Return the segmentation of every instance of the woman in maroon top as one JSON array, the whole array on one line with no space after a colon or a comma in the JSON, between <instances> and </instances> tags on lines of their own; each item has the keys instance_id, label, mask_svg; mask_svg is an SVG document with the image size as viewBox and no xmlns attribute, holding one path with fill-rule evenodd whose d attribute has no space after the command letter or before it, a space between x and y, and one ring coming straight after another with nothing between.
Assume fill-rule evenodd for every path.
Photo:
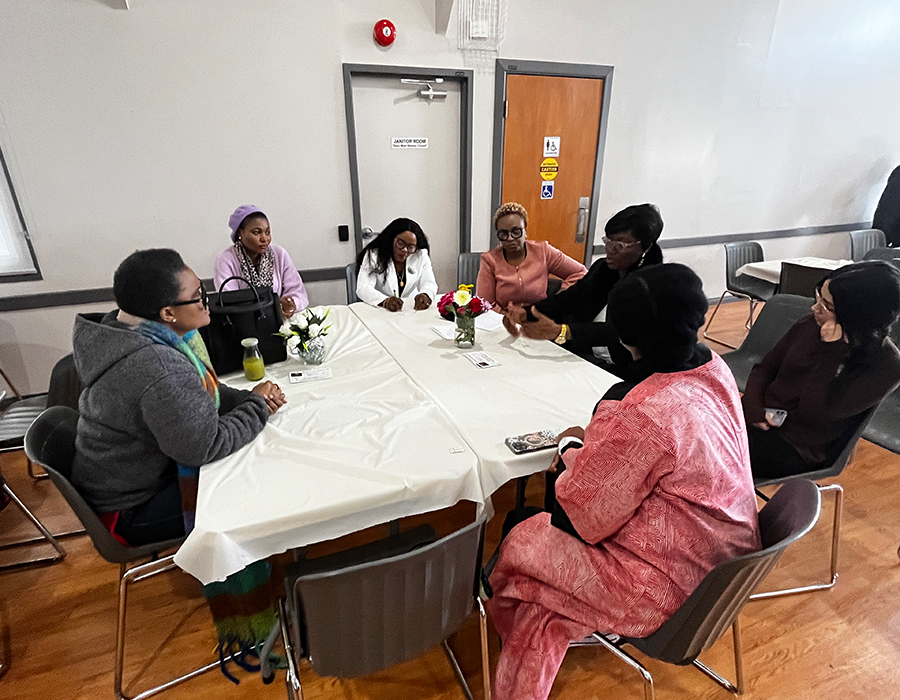
<instances>
[{"instance_id":1,"label":"woman in maroon top","mask_svg":"<svg viewBox=\"0 0 900 700\"><path fill-rule=\"evenodd\" d=\"M900 311L900 272L887 262L869 261L846 266L831 273L819 286L812 315L801 319L751 372L743 398L744 413L749 427L748 434L752 469L755 477L779 477L811 471L832 461L843 448L865 412L876 405L900 384L900 353L888 334ZM782 423L774 412L777 408L787 413Z\"/></svg>"}]
</instances>

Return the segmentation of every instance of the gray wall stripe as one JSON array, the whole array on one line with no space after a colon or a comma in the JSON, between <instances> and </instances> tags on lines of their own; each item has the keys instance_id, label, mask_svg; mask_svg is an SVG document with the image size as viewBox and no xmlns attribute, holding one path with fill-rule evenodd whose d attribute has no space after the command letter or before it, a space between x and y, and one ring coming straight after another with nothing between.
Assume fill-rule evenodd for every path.
<instances>
[{"instance_id":1,"label":"gray wall stripe","mask_svg":"<svg viewBox=\"0 0 900 700\"><path fill-rule=\"evenodd\" d=\"M114 302L113 291L111 287L102 288L45 293L5 297L0 299L0 312L19 311L108 302ZM340 267L303 270L299 271L304 282L312 282L338 280L345 280L345 267ZM212 289L212 279L202 280L207 289Z\"/></svg>"}]
</instances>

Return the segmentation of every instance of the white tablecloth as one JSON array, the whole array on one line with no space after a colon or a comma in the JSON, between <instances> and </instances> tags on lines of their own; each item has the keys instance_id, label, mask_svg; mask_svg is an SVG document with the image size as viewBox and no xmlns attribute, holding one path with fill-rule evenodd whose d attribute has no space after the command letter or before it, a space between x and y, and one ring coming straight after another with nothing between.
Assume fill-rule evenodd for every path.
<instances>
[{"instance_id":1,"label":"white tablecloth","mask_svg":"<svg viewBox=\"0 0 900 700\"><path fill-rule=\"evenodd\" d=\"M588 422L592 408L616 378L547 341L512 340L504 330L477 332L475 350L483 349L502 362L502 366L479 370L463 356L464 352L434 332L431 326L442 322L436 311L392 313L360 303L351 307L333 307L329 319L334 327L326 339L328 350L323 367L332 368L333 379L290 385L287 373L305 367L295 358L267 368L267 377L281 384L290 402L273 416L259 437L236 454L201 468L195 528L176 556L175 563L204 583L221 580L252 562L292 548L333 538L394 519L444 508L466 499L481 504L508 479L545 469L551 458L549 451L514 456L503 443L504 437L544 429L559 429ZM222 378L228 384L242 389L253 386L241 376Z\"/></svg>"},{"instance_id":2,"label":"white tablecloth","mask_svg":"<svg viewBox=\"0 0 900 700\"><path fill-rule=\"evenodd\" d=\"M201 468L195 528L176 555L175 563L204 583L222 579L250 563L287 549L333 538L400 517L443 508L465 499L481 504L486 497L479 483L476 456L431 398L411 380L347 307L334 307L328 319L333 325L324 366L332 368L333 379L301 384L289 384L288 372L306 367L294 358L267 368L267 377L281 385L290 402L271 417L260 436L235 454ZM235 388L252 388L242 375L222 379Z\"/></svg>"},{"instance_id":3,"label":"white tablecloth","mask_svg":"<svg viewBox=\"0 0 900 700\"><path fill-rule=\"evenodd\" d=\"M546 451L515 456L503 442L506 437L546 429L558 430L588 423L594 406L610 386L618 381L614 376L570 353L552 342L512 338L503 327L493 331L477 330L474 351L484 351L501 362L500 366L481 369L473 365L454 344L434 331L433 326L444 323L436 311L386 313L382 309L359 303L350 307L416 384L424 389L438 404L478 457L482 488L487 496L512 478L546 469L553 456Z\"/></svg>"},{"instance_id":4,"label":"white tablecloth","mask_svg":"<svg viewBox=\"0 0 900 700\"><path fill-rule=\"evenodd\" d=\"M786 262L813 268L820 268L824 270L834 270L853 263L851 260L841 260L825 259L814 257L801 257L792 259L765 261L746 264L737 269L736 274L751 276L775 284L779 284L782 263Z\"/></svg>"}]
</instances>

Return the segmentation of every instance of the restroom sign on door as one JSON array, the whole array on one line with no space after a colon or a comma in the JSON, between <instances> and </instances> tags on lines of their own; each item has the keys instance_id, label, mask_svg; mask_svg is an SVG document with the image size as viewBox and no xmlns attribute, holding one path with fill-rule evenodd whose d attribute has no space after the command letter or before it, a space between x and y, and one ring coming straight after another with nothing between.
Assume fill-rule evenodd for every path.
<instances>
[{"instance_id":1,"label":"restroom sign on door","mask_svg":"<svg viewBox=\"0 0 900 700\"><path fill-rule=\"evenodd\" d=\"M555 158L559 156L560 152L560 145L561 137L555 136L545 136L544 139L543 158L551 157Z\"/></svg>"}]
</instances>

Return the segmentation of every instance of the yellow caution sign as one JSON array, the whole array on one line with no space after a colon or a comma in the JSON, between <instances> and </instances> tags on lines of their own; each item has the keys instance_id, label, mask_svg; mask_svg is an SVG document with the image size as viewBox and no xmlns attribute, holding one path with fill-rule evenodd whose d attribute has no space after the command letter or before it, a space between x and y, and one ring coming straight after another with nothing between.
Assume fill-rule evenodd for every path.
<instances>
[{"instance_id":1,"label":"yellow caution sign","mask_svg":"<svg viewBox=\"0 0 900 700\"><path fill-rule=\"evenodd\" d=\"M557 176L558 170L558 161L554 158L550 157L543 160L540 167L540 173L543 180L552 180Z\"/></svg>"}]
</instances>

